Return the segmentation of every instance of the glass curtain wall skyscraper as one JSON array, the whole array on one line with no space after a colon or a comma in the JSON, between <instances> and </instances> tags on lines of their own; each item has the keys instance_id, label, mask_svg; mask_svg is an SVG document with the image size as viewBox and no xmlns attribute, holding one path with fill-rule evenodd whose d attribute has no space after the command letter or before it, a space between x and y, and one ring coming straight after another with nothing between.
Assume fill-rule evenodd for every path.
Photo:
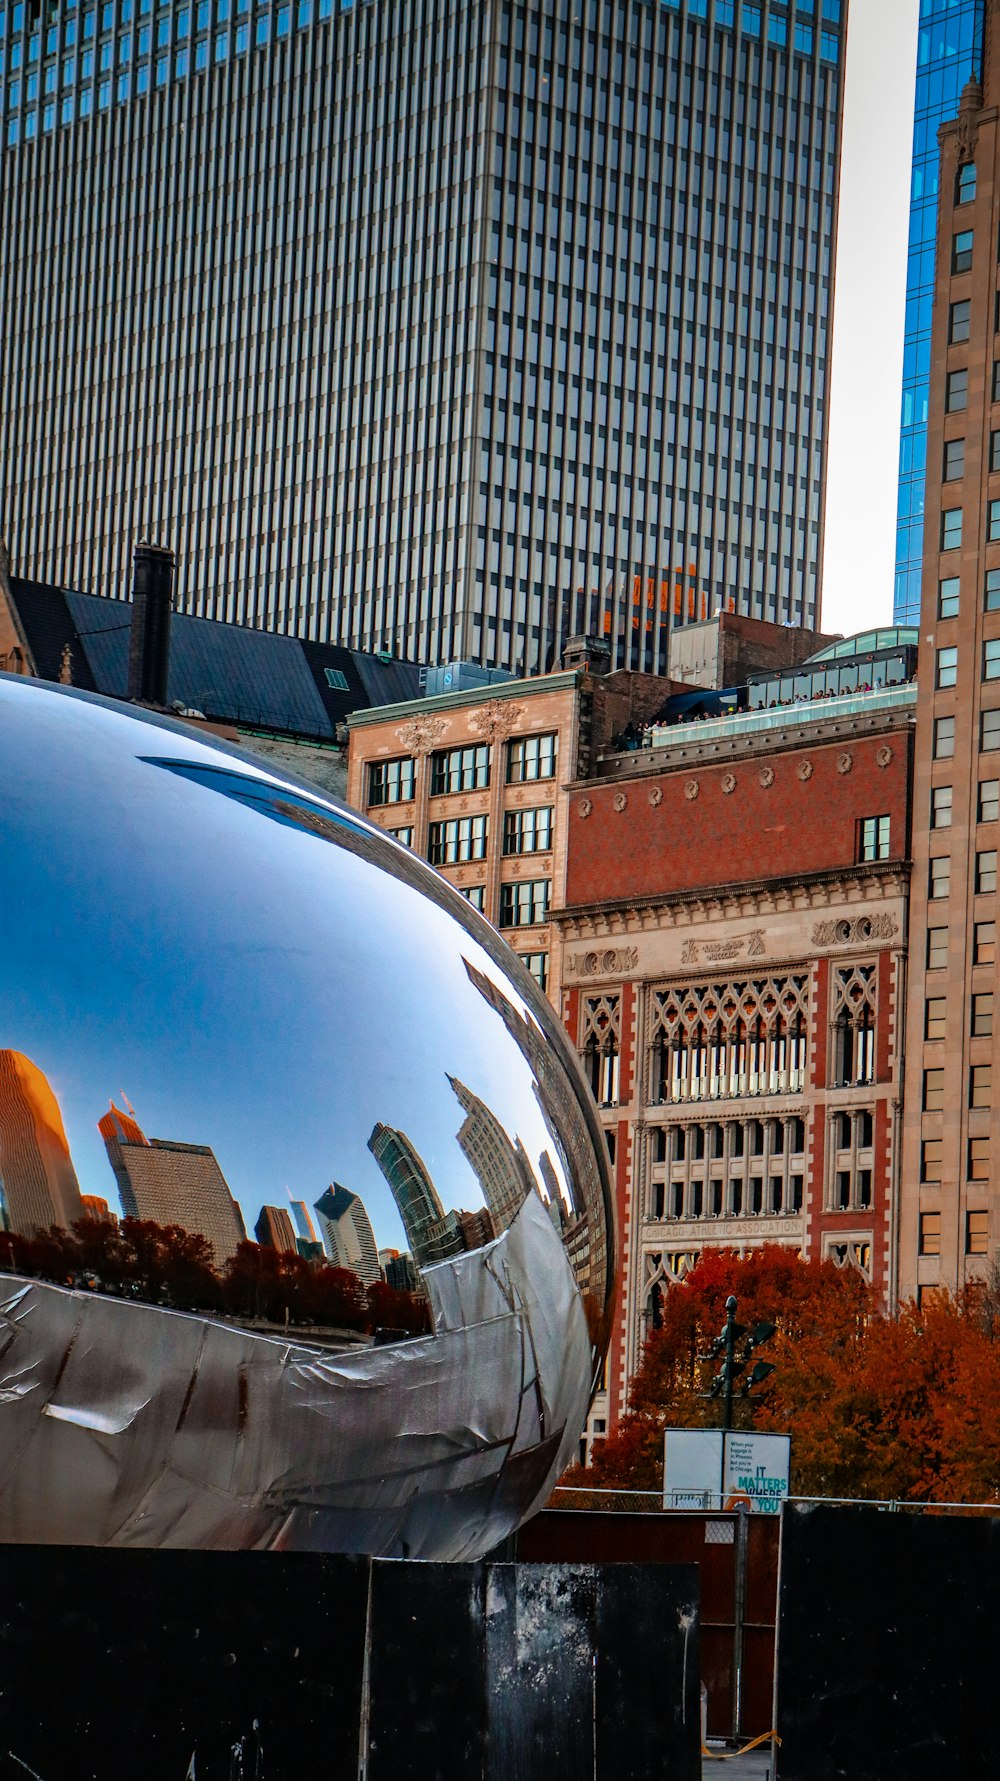
<instances>
[{"instance_id":1,"label":"glass curtain wall skyscraper","mask_svg":"<svg viewBox=\"0 0 1000 1781\"><path fill-rule=\"evenodd\" d=\"M113 595L127 591L134 541L149 536L177 552L177 600L187 611L431 659L462 657L530 672L551 665L568 633L603 630L616 663L663 669L670 626L727 606L777 622L816 623L822 541L826 402L846 0L545 0L529 7L511 0L97 0L1 0L0 302L0 527L21 575Z\"/></svg>"},{"instance_id":2,"label":"glass curtain wall skyscraper","mask_svg":"<svg viewBox=\"0 0 1000 1781\"><path fill-rule=\"evenodd\" d=\"M980 76L983 44L983 0L920 0L905 324L894 615L895 622L917 624L920 618L927 427L939 172L938 128L957 115L960 94L968 79Z\"/></svg>"}]
</instances>

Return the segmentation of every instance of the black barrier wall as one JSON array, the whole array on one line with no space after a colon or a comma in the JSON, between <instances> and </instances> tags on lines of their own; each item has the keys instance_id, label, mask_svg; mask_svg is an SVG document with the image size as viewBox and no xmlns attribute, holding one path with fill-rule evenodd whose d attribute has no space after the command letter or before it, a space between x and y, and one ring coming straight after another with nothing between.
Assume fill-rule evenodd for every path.
<instances>
[{"instance_id":1,"label":"black barrier wall","mask_svg":"<svg viewBox=\"0 0 1000 1781\"><path fill-rule=\"evenodd\" d=\"M435 1565L304 1554L160 1552L7 1546L0 1553L0 1781L302 1781L648 1781L695 1781L700 1773L697 1572L689 1566L479 1564Z\"/></svg>"},{"instance_id":2,"label":"black barrier wall","mask_svg":"<svg viewBox=\"0 0 1000 1781\"><path fill-rule=\"evenodd\" d=\"M994 1781L1000 1771L1000 1735L994 1715L1000 1599L1000 1519L793 1505L783 1511L777 1664L778 1781Z\"/></svg>"}]
</instances>

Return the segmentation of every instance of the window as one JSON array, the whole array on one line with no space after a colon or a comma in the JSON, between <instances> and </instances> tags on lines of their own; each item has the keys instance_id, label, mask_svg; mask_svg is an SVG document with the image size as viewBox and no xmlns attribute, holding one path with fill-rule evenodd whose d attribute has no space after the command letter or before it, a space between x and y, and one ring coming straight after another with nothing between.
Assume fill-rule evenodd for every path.
<instances>
[{"instance_id":1,"label":"window","mask_svg":"<svg viewBox=\"0 0 1000 1781\"><path fill-rule=\"evenodd\" d=\"M412 848L413 840L413 826L402 826L404 827L390 828L385 831L391 837L408 847Z\"/></svg>"},{"instance_id":2,"label":"window","mask_svg":"<svg viewBox=\"0 0 1000 1781\"><path fill-rule=\"evenodd\" d=\"M505 812L503 851L505 855L531 853L548 851L552 845L552 826L553 808L549 806L537 808Z\"/></svg>"},{"instance_id":3,"label":"window","mask_svg":"<svg viewBox=\"0 0 1000 1781\"><path fill-rule=\"evenodd\" d=\"M484 814L463 817L430 823L428 833L428 859L432 865L453 864L482 859L486 856L488 817Z\"/></svg>"},{"instance_id":4,"label":"window","mask_svg":"<svg viewBox=\"0 0 1000 1781\"><path fill-rule=\"evenodd\" d=\"M959 480L964 474L964 439L945 441L943 461L943 481Z\"/></svg>"},{"instance_id":5,"label":"window","mask_svg":"<svg viewBox=\"0 0 1000 1781\"><path fill-rule=\"evenodd\" d=\"M994 402L1000 401L1000 360L996 360L993 365L992 398Z\"/></svg>"},{"instance_id":6,"label":"window","mask_svg":"<svg viewBox=\"0 0 1000 1781\"><path fill-rule=\"evenodd\" d=\"M991 473L1000 472L1000 431L992 431L990 438L990 461L989 466Z\"/></svg>"},{"instance_id":7,"label":"window","mask_svg":"<svg viewBox=\"0 0 1000 1781\"><path fill-rule=\"evenodd\" d=\"M923 1110L927 1112L942 1111L944 1107L944 1087L945 1073L942 1068L926 1069L923 1074Z\"/></svg>"},{"instance_id":8,"label":"window","mask_svg":"<svg viewBox=\"0 0 1000 1781\"><path fill-rule=\"evenodd\" d=\"M942 551L960 548L962 541L962 508L943 510L941 529L941 547Z\"/></svg>"},{"instance_id":9,"label":"window","mask_svg":"<svg viewBox=\"0 0 1000 1781\"><path fill-rule=\"evenodd\" d=\"M925 1019L924 1036L926 1040L936 1040L945 1038L946 1008L946 998L927 998L925 1005Z\"/></svg>"},{"instance_id":10,"label":"window","mask_svg":"<svg viewBox=\"0 0 1000 1781\"><path fill-rule=\"evenodd\" d=\"M958 616L960 583L958 576L943 578L939 583L938 618L943 619L949 619Z\"/></svg>"},{"instance_id":11,"label":"window","mask_svg":"<svg viewBox=\"0 0 1000 1781\"><path fill-rule=\"evenodd\" d=\"M958 273L968 271L972 264L973 240L973 230L968 230L956 232L953 236L952 265L952 273Z\"/></svg>"},{"instance_id":12,"label":"window","mask_svg":"<svg viewBox=\"0 0 1000 1781\"><path fill-rule=\"evenodd\" d=\"M349 690L349 684L346 676L341 670L327 667L324 671L325 680L328 687L337 690Z\"/></svg>"},{"instance_id":13,"label":"window","mask_svg":"<svg viewBox=\"0 0 1000 1781\"><path fill-rule=\"evenodd\" d=\"M217 63L225 60L227 55L228 47L228 38L226 33L220 33L215 37L214 59Z\"/></svg>"},{"instance_id":14,"label":"window","mask_svg":"<svg viewBox=\"0 0 1000 1781\"><path fill-rule=\"evenodd\" d=\"M368 799L369 807L411 800L414 795L415 770L413 757L400 757L391 760L374 762L369 764Z\"/></svg>"},{"instance_id":15,"label":"window","mask_svg":"<svg viewBox=\"0 0 1000 1781\"><path fill-rule=\"evenodd\" d=\"M974 162L964 162L957 171L955 201L956 205L968 203L974 200L976 193L976 168Z\"/></svg>"},{"instance_id":16,"label":"window","mask_svg":"<svg viewBox=\"0 0 1000 1781\"><path fill-rule=\"evenodd\" d=\"M512 739L508 744L507 761L507 783L517 783L554 777L556 769L557 753L557 735L553 733Z\"/></svg>"},{"instance_id":17,"label":"window","mask_svg":"<svg viewBox=\"0 0 1000 1781\"><path fill-rule=\"evenodd\" d=\"M967 1180L989 1181L990 1173L990 1147L988 1137L971 1137L968 1142L968 1155Z\"/></svg>"},{"instance_id":18,"label":"window","mask_svg":"<svg viewBox=\"0 0 1000 1781\"><path fill-rule=\"evenodd\" d=\"M967 408L968 382L968 371L964 368L947 373L945 410L948 414L963 411Z\"/></svg>"},{"instance_id":19,"label":"window","mask_svg":"<svg viewBox=\"0 0 1000 1781\"><path fill-rule=\"evenodd\" d=\"M984 780L979 782L978 793L978 822L988 822L997 821L1000 816L1000 780Z\"/></svg>"},{"instance_id":20,"label":"window","mask_svg":"<svg viewBox=\"0 0 1000 1781\"><path fill-rule=\"evenodd\" d=\"M953 788L949 786L940 786L931 789L931 818L930 825L932 829L940 829L950 827L952 822L952 800Z\"/></svg>"},{"instance_id":21,"label":"window","mask_svg":"<svg viewBox=\"0 0 1000 1781\"><path fill-rule=\"evenodd\" d=\"M973 965L992 965L995 961L996 924L992 919L974 923L973 936Z\"/></svg>"},{"instance_id":22,"label":"window","mask_svg":"<svg viewBox=\"0 0 1000 1781\"><path fill-rule=\"evenodd\" d=\"M929 887L928 894L930 899L938 899L947 897L950 892L950 859L947 855L931 858L929 865Z\"/></svg>"},{"instance_id":23,"label":"window","mask_svg":"<svg viewBox=\"0 0 1000 1781\"><path fill-rule=\"evenodd\" d=\"M927 929L927 950L926 961L928 969L937 969L946 967L948 962L948 928L943 926L936 926Z\"/></svg>"},{"instance_id":24,"label":"window","mask_svg":"<svg viewBox=\"0 0 1000 1781\"><path fill-rule=\"evenodd\" d=\"M980 751L985 752L995 751L1000 748L1000 708L993 710L983 710L980 715Z\"/></svg>"},{"instance_id":25,"label":"window","mask_svg":"<svg viewBox=\"0 0 1000 1781\"><path fill-rule=\"evenodd\" d=\"M484 913L485 901L485 886L481 884L469 886L460 886L456 887L464 898L480 913Z\"/></svg>"},{"instance_id":26,"label":"window","mask_svg":"<svg viewBox=\"0 0 1000 1781\"><path fill-rule=\"evenodd\" d=\"M986 571L984 590L984 610L988 612L1000 610L1000 569L990 569Z\"/></svg>"},{"instance_id":27,"label":"window","mask_svg":"<svg viewBox=\"0 0 1000 1781\"><path fill-rule=\"evenodd\" d=\"M957 660L958 652L956 647L952 646L938 649L936 653L936 684L938 688L954 686L957 681Z\"/></svg>"},{"instance_id":28,"label":"window","mask_svg":"<svg viewBox=\"0 0 1000 1781\"><path fill-rule=\"evenodd\" d=\"M550 885L548 879L501 884L499 927L503 928L536 925L547 922Z\"/></svg>"},{"instance_id":29,"label":"window","mask_svg":"<svg viewBox=\"0 0 1000 1781\"><path fill-rule=\"evenodd\" d=\"M267 15L265 14L258 17L256 21L255 34L255 41L257 45L262 45L268 41L270 33L270 21Z\"/></svg>"},{"instance_id":30,"label":"window","mask_svg":"<svg viewBox=\"0 0 1000 1781\"><path fill-rule=\"evenodd\" d=\"M985 1255L988 1251L988 1210L968 1210L966 1216L965 1254L970 1255Z\"/></svg>"},{"instance_id":31,"label":"window","mask_svg":"<svg viewBox=\"0 0 1000 1781\"><path fill-rule=\"evenodd\" d=\"M955 344L967 342L969 338L970 318L970 310L971 306L969 300L962 300L951 304L949 322L949 342Z\"/></svg>"},{"instance_id":32,"label":"window","mask_svg":"<svg viewBox=\"0 0 1000 1781\"><path fill-rule=\"evenodd\" d=\"M1000 638L985 640L983 651L983 680L988 681L1000 678Z\"/></svg>"},{"instance_id":33,"label":"window","mask_svg":"<svg viewBox=\"0 0 1000 1781\"><path fill-rule=\"evenodd\" d=\"M542 991L546 990L548 977L548 952L533 952L520 955L523 964Z\"/></svg>"},{"instance_id":34,"label":"window","mask_svg":"<svg viewBox=\"0 0 1000 1781\"><path fill-rule=\"evenodd\" d=\"M890 840L890 818L887 814L863 819L859 826L859 846L858 857L862 862L889 858Z\"/></svg>"},{"instance_id":35,"label":"window","mask_svg":"<svg viewBox=\"0 0 1000 1781\"><path fill-rule=\"evenodd\" d=\"M934 759L951 759L954 755L955 729L955 717L943 717L934 720Z\"/></svg>"},{"instance_id":36,"label":"window","mask_svg":"<svg viewBox=\"0 0 1000 1781\"><path fill-rule=\"evenodd\" d=\"M976 855L975 888L977 894L991 894L997 891L997 849L978 850Z\"/></svg>"},{"instance_id":37,"label":"window","mask_svg":"<svg viewBox=\"0 0 1000 1781\"><path fill-rule=\"evenodd\" d=\"M489 765L490 751L488 743L436 752L431 758L431 796L486 788L489 784Z\"/></svg>"},{"instance_id":38,"label":"window","mask_svg":"<svg viewBox=\"0 0 1000 1781\"><path fill-rule=\"evenodd\" d=\"M922 1183L935 1183L940 1181L943 1141L939 1138L922 1140L921 1148L920 1179Z\"/></svg>"},{"instance_id":39,"label":"window","mask_svg":"<svg viewBox=\"0 0 1000 1781\"><path fill-rule=\"evenodd\" d=\"M919 1254L935 1256L940 1254L940 1229L941 1215L939 1211L920 1213L919 1240Z\"/></svg>"},{"instance_id":40,"label":"window","mask_svg":"<svg viewBox=\"0 0 1000 1781\"><path fill-rule=\"evenodd\" d=\"M987 541L1000 541L1000 500L994 499L987 502Z\"/></svg>"},{"instance_id":41,"label":"window","mask_svg":"<svg viewBox=\"0 0 1000 1781\"><path fill-rule=\"evenodd\" d=\"M971 1037L992 1037L993 1017L993 992L986 992L973 995L971 999Z\"/></svg>"},{"instance_id":42,"label":"window","mask_svg":"<svg viewBox=\"0 0 1000 1781\"><path fill-rule=\"evenodd\" d=\"M970 1070L969 1087L969 1105L971 1109L990 1108L992 1103L992 1091L991 1082L992 1068L990 1064L972 1065Z\"/></svg>"}]
</instances>

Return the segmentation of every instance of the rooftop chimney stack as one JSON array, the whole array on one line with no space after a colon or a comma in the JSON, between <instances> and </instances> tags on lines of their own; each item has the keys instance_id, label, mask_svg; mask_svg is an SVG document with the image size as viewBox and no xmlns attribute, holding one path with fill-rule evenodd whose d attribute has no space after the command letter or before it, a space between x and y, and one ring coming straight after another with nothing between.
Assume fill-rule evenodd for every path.
<instances>
[{"instance_id":1,"label":"rooftop chimney stack","mask_svg":"<svg viewBox=\"0 0 1000 1781\"><path fill-rule=\"evenodd\" d=\"M173 551L150 544L142 543L135 546L133 560L133 608L129 646L128 695L130 699L161 706L167 704L172 589L175 560Z\"/></svg>"}]
</instances>

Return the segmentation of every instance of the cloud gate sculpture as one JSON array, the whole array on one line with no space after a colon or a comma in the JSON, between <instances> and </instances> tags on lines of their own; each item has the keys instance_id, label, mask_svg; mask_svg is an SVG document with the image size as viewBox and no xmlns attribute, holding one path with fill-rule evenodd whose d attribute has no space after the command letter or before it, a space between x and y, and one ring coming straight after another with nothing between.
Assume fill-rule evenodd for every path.
<instances>
[{"instance_id":1,"label":"cloud gate sculpture","mask_svg":"<svg viewBox=\"0 0 1000 1781\"><path fill-rule=\"evenodd\" d=\"M442 1559L478 1557L533 1511L574 1453L606 1341L614 1267L610 1186L602 1136L584 1082L550 1007L496 932L422 861L353 812L247 755L141 710L14 677L0 676L0 745L4 790L0 877L7 943L0 1020L0 1541L335 1550ZM221 1266L259 1206L317 1206L329 1253L367 1284L384 1274L425 1303L430 1332L396 1340L350 1339L133 1301L98 1277L61 1284L18 1271L13 1235L66 1225L118 1198L125 1213L208 1232Z\"/></svg>"}]
</instances>

